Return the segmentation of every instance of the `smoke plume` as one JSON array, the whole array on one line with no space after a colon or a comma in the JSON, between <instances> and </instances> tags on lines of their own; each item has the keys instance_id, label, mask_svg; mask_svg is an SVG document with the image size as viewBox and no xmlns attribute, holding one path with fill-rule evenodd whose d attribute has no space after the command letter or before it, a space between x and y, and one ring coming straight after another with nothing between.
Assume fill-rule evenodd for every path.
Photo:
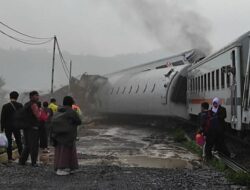
<instances>
[{"instance_id":1,"label":"smoke plume","mask_svg":"<svg viewBox=\"0 0 250 190\"><path fill-rule=\"evenodd\" d=\"M189 6L184 2L169 0L133 0L119 1L113 0L112 2L113 6L115 4L118 11L121 17L124 22L129 22L135 26L133 27L142 27L145 29L143 31L150 37L155 39L161 46L170 52L178 52L189 49L196 48L203 50L207 55L211 50L211 45L207 39L208 36L211 29L211 26L208 20L200 15L194 11L195 7L195 1L189 1Z\"/></svg>"}]
</instances>

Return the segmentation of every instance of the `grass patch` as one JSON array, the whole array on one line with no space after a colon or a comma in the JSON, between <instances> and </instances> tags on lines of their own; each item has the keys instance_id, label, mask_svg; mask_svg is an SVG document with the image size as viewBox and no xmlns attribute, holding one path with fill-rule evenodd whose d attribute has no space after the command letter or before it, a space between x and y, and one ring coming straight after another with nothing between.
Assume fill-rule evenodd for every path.
<instances>
[{"instance_id":1,"label":"grass patch","mask_svg":"<svg viewBox=\"0 0 250 190\"><path fill-rule=\"evenodd\" d=\"M228 170L224 173L226 173L226 177L229 181L239 185L247 186L250 187L250 175L249 173L245 173L243 172L237 173L231 170Z\"/></svg>"},{"instance_id":2,"label":"grass patch","mask_svg":"<svg viewBox=\"0 0 250 190\"><path fill-rule=\"evenodd\" d=\"M222 161L214 159L211 159L213 160L207 162L208 165L213 167L217 170L224 173L227 180L234 184L238 185L247 186L250 190L250 174L242 172L238 173L227 167ZM176 143L177 142L178 142L182 144L185 148L201 157L202 157L202 150L200 146L196 144L196 143L194 140L188 141L185 135L185 133L183 129L179 128L174 128L172 129L168 129L168 131L171 135Z\"/></svg>"},{"instance_id":3,"label":"grass patch","mask_svg":"<svg viewBox=\"0 0 250 190\"><path fill-rule=\"evenodd\" d=\"M209 161L208 160L208 164L212 166L218 170L218 171L225 172L227 168L227 167L222 161L214 159L213 159Z\"/></svg>"},{"instance_id":4,"label":"grass patch","mask_svg":"<svg viewBox=\"0 0 250 190\"><path fill-rule=\"evenodd\" d=\"M175 142L183 142L187 140L185 136L185 133L182 129L178 128L177 129L173 131L173 137Z\"/></svg>"},{"instance_id":5,"label":"grass patch","mask_svg":"<svg viewBox=\"0 0 250 190\"><path fill-rule=\"evenodd\" d=\"M184 147L187 148L187 149L201 157L202 155L202 149L197 145L195 141L187 141L183 143Z\"/></svg>"}]
</instances>

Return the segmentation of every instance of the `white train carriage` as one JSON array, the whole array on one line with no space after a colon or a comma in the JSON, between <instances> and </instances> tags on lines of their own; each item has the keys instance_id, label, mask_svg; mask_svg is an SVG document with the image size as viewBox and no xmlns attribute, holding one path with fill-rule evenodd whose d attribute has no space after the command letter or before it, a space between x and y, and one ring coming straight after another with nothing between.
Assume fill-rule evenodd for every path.
<instances>
[{"instance_id":1,"label":"white train carriage","mask_svg":"<svg viewBox=\"0 0 250 190\"><path fill-rule=\"evenodd\" d=\"M196 50L192 50L169 58L163 59L128 69L105 76L108 80L100 89L98 93L100 105L98 109L100 113L111 114L145 115L158 116L176 116L184 118L188 117L186 106L186 80L187 68L194 62L204 57L204 54Z\"/></svg>"},{"instance_id":2,"label":"white train carriage","mask_svg":"<svg viewBox=\"0 0 250 190\"><path fill-rule=\"evenodd\" d=\"M188 70L188 86L187 91L188 113L192 115L197 115L200 111L200 104L205 101L211 104L214 97L219 97L223 106L225 106L227 113L226 123L227 122L231 124L231 128L240 131L244 130L249 128L250 118L250 109L249 76L250 48L249 50L250 36L250 32L248 32L224 48L199 62L197 64L193 64Z\"/></svg>"}]
</instances>

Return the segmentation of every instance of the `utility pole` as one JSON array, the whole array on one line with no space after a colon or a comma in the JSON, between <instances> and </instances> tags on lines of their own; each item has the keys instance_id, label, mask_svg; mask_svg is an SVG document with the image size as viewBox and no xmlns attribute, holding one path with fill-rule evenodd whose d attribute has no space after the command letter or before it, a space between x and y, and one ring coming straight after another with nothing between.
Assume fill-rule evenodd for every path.
<instances>
[{"instance_id":1,"label":"utility pole","mask_svg":"<svg viewBox=\"0 0 250 190\"><path fill-rule=\"evenodd\" d=\"M69 86L68 91L69 96L71 93L71 79L72 73L71 75L72 71L72 60L70 60L70 64L69 75L69 83L68 88Z\"/></svg>"},{"instance_id":2,"label":"utility pole","mask_svg":"<svg viewBox=\"0 0 250 190\"><path fill-rule=\"evenodd\" d=\"M51 85L51 98L53 96L53 92L54 78L54 73L55 59L55 53L56 39L57 41L56 36L54 36L54 40L53 51L53 55L52 66L52 70Z\"/></svg>"}]
</instances>

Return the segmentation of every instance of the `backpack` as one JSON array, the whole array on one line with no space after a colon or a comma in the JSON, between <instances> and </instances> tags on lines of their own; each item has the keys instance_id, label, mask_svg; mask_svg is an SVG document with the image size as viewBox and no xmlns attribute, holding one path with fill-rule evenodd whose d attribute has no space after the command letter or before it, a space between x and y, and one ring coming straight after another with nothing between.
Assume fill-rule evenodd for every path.
<instances>
[{"instance_id":1,"label":"backpack","mask_svg":"<svg viewBox=\"0 0 250 190\"><path fill-rule=\"evenodd\" d=\"M50 114L43 109L42 108L40 113L41 115L40 116L40 120L44 122L48 121L49 115Z\"/></svg>"},{"instance_id":2,"label":"backpack","mask_svg":"<svg viewBox=\"0 0 250 190\"><path fill-rule=\"evenodd\" d=\"M209 132L208 131L211 126L211 121L212 117L211 112L212 111L208 110L205 124L204 129L205 132Z\"/></svg>"},{"instance_id":3,"label":"backpack","mask_svg":"<svg viewBox=\"0 0 250 190\"><path fill-rule=\"evenodd\" d=\"M28 129L30 126L31 128L29 120L30 116L29 107L27 106L25 106L15 112L13 120L14 127L19 130L22 129Z\"/></svg>"},{"instance_id":4,"label":"backpack","mask_svg":"<svg viewBox=\"0 0 250 190\"><path fill-rule=\"evenodd\" d=\"M66 112L56 112L52 117L51 121L50 122L50 126L52 133L57 134L64 133L68 133L71 129L72 128L68 125L68 121L67 114Z\"/></svg>"}]
</instances>

